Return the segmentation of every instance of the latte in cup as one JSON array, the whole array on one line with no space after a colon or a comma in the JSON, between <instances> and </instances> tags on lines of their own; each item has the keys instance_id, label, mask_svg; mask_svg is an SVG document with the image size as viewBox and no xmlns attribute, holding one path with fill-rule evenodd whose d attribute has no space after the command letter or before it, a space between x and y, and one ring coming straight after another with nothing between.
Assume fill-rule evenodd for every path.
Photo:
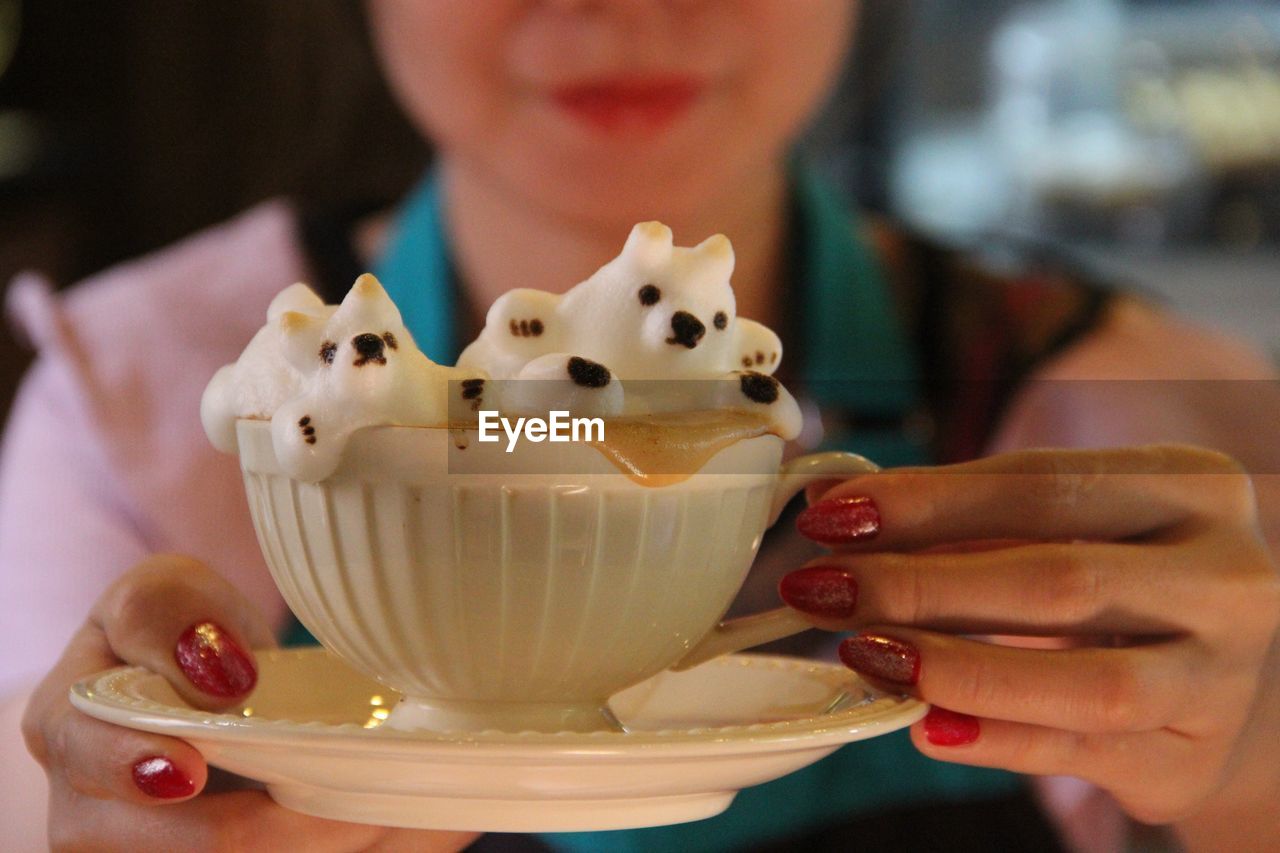
<instances>
[{"instance_id":1,"label":"latte in cup","mask_svg":"<svg viewBox=\"0 0 1280 853\"><path fill-rule=\"evenodd\" d=\"M802 418L794 399L774 378L782 346L768 328L737 317L731 287L732 249L720 235L691 248L675 247L665 225L636 225L620 256L563 295L516 289L494 302L483 332L452 367L434 364L421 353L385 291L372 276L361 276L340 306L327 306L302 284L286 289L271 303L267 323L236 362L215 374L202 401L202 421L215 446L240 455L250 508L264 555L281 593L300 620L329 650L402 696L386 724L400 729L586 731L618 729L607 698L673 665L687 665L809 627L788 609L718 624L747 574L764 532L790 497L816 479L874 470L868 461L846 454L823 454L780 465L784 442L799 433ZM601 431L562 441L553 436L558 415L599 423ZM524 425L520 440L492 440L492 419Z\"/></svg>"}]
</instances>

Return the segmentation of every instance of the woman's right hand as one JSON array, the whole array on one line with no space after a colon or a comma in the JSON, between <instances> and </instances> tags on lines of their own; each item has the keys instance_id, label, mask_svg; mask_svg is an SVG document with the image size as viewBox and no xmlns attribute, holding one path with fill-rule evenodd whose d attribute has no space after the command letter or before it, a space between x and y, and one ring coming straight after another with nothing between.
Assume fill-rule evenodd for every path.
<instances>
[{"instance_id":1,"label":"woman's right hand","mask_svg":"<svg viewBox=\"0 0 1280 853\"><path fill-rule=\"evenodd\" d=\"M368 850L458 850L475 838L471 833L398 830L314 818L278 806L262 789L203 793L210 774L202 755L186 741L114 726L78 712L68 701L69 686L95 672L123 664L140 665L164 676L187 703L209 710L223 710L242 702L258 678L251 648L275 645L270 629L257 610L220 576L192 558L160 554L128 571L102 596L53 669L34 692L23 719L23 733L30 751L45 769L49 784L49 838L52 849L99 850L194 850L305 849L311 852Z\"/></svg>"}]
</instances>

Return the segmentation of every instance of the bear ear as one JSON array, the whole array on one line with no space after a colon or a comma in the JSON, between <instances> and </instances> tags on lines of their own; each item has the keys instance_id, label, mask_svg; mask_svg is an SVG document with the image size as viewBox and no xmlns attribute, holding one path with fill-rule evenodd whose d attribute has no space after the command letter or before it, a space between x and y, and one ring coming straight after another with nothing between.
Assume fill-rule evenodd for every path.
<instances>
[{"instance_id":1,"label":"bear ear","mask_svg":"<svg viewBox=\"0 0 1280 853\"><path fill-rule=\"evenodd\" d=\"M359 277L343 300L336 314L356 325L385 326L400 325L401 321L399 311L377 279L371 274L366 273Z\"/></svg>"},{"instance_id":2,"label":"bear ear","mask_svg":"<svg viewBox=\"0 0 1280 853\"><path fill-rule=\"evenodd\" d=\"M322 364L321 351L326 323L323 318L296 311L284 311L276 321L281 337L281 348L286 358L293 367L307 375Z\"/></svg>"},{"instance_id":3,"label":"bear ear","mask_svg":"<svg viewBox=\"0 0 1280 853\"><path fill-rule=\"evenodd\" d=\"M361 299L389 299L383 287L375 276L369 273L364 273L357 278L347 297L355 296Z\"/></svg>"},{"instance_id":4,"label":"bear ear","mask_svg":"<svg viewBox=\"0 0 1280 853\"><path fill-rule=\"evenodd\" d=\"M735 255L730 241L724 234L715 234L694 247L693 251L703 267L714 279L727 281L731 277L735 263Z\"/></svg>"},{"instance_id":5,"label":"bear ear","mask_svg":"<svg viewBox=\"0 0 1280 853\"><path fill-rule=\"evenodd\" d=\"M660 222L651 221L637 224L632 229L622 251L622 256L643 269L657 269L669 263L673 249L673 235L671 229Z\"/></svg>"},{"instance_id":6,"label":"bear ear","mask_svg":"<svg viewBox=\"0 0 1280 853\"><path fill-rule=\"evenodd\" d=\"M268 308L267 315L268 321L275 321L286 311L300 312L306 314L319 314L325 306L322 299L305 283L296 283L281 291L272 301Z\"/></svg>"}]
</instances>

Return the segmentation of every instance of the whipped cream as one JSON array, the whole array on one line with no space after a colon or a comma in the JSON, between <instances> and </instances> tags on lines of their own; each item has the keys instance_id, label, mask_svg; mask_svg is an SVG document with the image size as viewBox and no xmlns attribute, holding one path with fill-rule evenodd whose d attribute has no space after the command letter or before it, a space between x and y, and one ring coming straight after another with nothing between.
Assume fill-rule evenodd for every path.
<instances>
[{"instance_id":1,"label":"whipped cream","mask_svg":"<svg viewBox=\"0 0 1280 853\"><path fill-rule=\"evenodd\" d=\"M724 409L750 411L762 416L779 436L790 440L800 432L802 417L794 398L772 376L783 356L779 337L762 324L737 316L731 281L735 253L724 235L715 235L692 247L674 247L671 229L659 222L646 222L634 226L620 255L561 296L528 288L509 291L492 304L484 330L459 358L459 367L484 372L494 380L545 380L540 382L492 382L486 399L513 413L538 413L568 406L577 416L638 416L667 412Z\"/></svg>"},{"instance_id":2,"label":"whipped cream","mask_svg":"<svg viewBox=\"0 0 1280 853\"><path fill-rule=\"evenodd\" d=\"M761 428L788 440L799 434L803 419L796 401L772 376L783 354L778 336L761 324L738 317L730 281L735 259L728 239L718 234L691 248L675 247L670 229L658 222L636 224L618 257L562 295L526 289L509 291L493 303L480 336L463 352L457 367L438 365L421 353L388 294L372 275L361 275L339 306L327 305L303 283L289 286L271 301L264 324L235 363L219 369L206 388L201 403L202 424L215 448L236 453L236 419L270 419L274 451L285 471L298 480L316 482L336 471L349 435L363 427L385 425L444 427L474 424L481 409L538 417L559 409L580 417L639 418L673 413L740 412L756 418Z\"/></svg>"}]
</instances>

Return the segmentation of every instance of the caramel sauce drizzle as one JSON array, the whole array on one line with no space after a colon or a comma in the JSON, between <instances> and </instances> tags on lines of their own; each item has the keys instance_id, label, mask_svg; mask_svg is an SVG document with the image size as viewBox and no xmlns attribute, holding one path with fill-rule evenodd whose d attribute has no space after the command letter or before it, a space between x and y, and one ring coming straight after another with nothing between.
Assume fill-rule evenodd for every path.
<instances>
[{"instance_id":1,"label":"caramel sauce drizzle","mask_svg":"<svg viewBox=\"0 0 1280 853\"><path fill-rule=\"evenodd\" d=\"M768 421L757 414L728 410L668 413L632 418L606 419L603 441L590 443L634 482L647 487L668 486L687 480L719 452L739 441L772 432Z\"/></svg>"}]
</instances>

